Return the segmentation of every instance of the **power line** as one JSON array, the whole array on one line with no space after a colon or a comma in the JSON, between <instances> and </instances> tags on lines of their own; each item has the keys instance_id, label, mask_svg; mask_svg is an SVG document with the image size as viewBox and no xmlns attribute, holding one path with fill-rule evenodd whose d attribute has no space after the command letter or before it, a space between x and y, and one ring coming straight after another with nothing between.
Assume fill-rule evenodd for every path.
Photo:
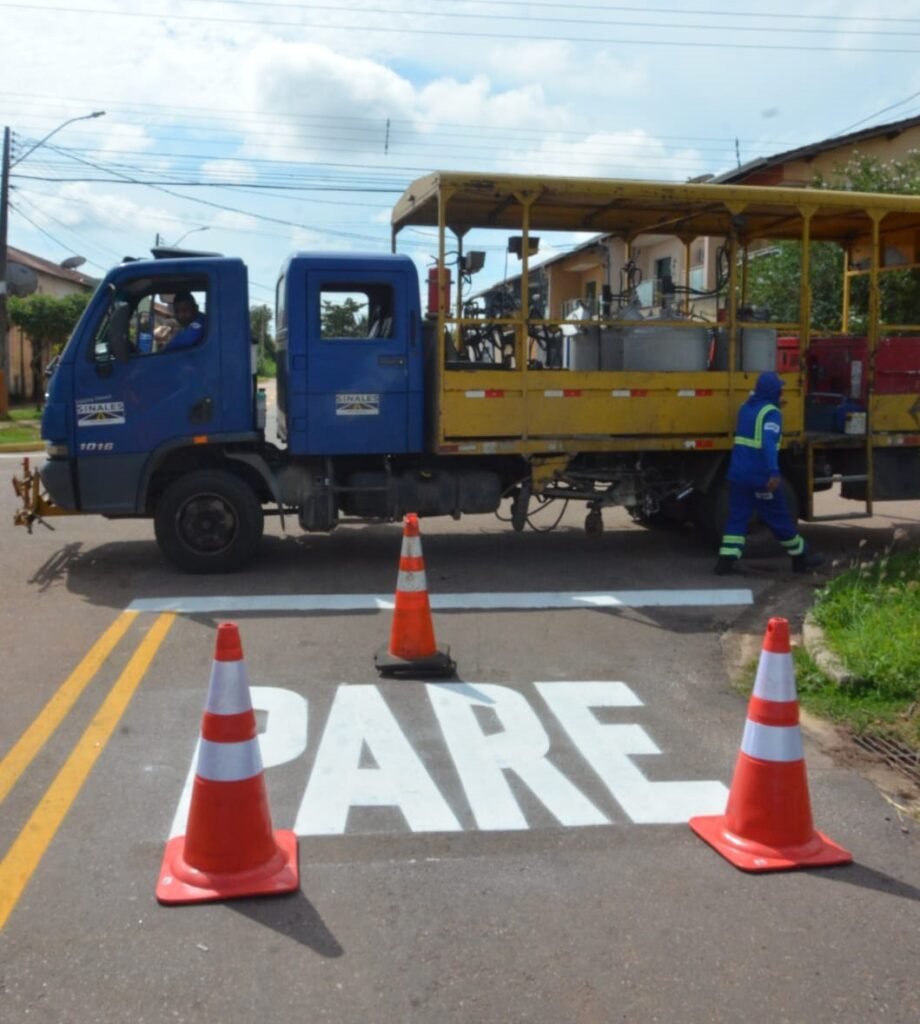
<instances>
[{"instance_id":1,"label":"power line","mask_svg":"<svg viewBox=\"0 0 920 1024\"><path fill-rule=\"evenodd\" d=\"M871 53L901 55L920 53L920 49L864 47L809 46L788 44L725 42L649 39L629 39L621 37L600 36L542 35L518 32L514 35L516 40L583 43L597 45L614 43L619 46L666 47L684 49L722 49L819 53ZM264 19L225 18L191 15L177 15L136 11L89 8L70 8L53 5L36 5L0 1L0 8L20 9L82 15L93 14L108 17L125 17L183 22L255 25L264 26ZM369 25L361 23L361 33L379 33L418 36L443 36L479 39L486 38L508 39L505 33L449 29L425 28L388 25ZM355 31L356 24L321 24L300 21L296 22L276 22L277 27L308 29L312 31ZM663 26L656 23L655 28L669 27L684 31L690 26ZM367 13L361 9L348 9L360 13Z\"/></svg>"},{"instance_id":2,"label":"power line","mask_svg":"<svg viewBox=\"0 0 920 1024\"><path fill-rule=\"evenodd\" d=\"M524 21L528 24L572 24L572 16L532 18L529 14L483 14L449 10L409 10L398 8L311 4L307 5L276 3L265 0L208 0L225 6L264 7L298 12L331 11L337 13L380 14L390 16L417 16L421 14L443 19L474 19L485 22ZM662 28L714 32L761 32L827 35L828 28L793 28L754 26L734 26L708 23L701 25L609 19L594 19L593 24L621 28ZM892 36L919 35L915 32L872 30L871 35ZM866 29L834 29L836 35L866 35ZM680 17L696 16L690 12L673 9L665 12ZM705 15L710 16L717 12L707 11ZM297 21L285 24L298 25ZM746 15L751 18L762 15ZM610 9L593 7L606 11ZM647 9L641 13L650 13Z\"/></svg>"},{"instance_id":3,"label":"power line","mask_svg":"<svg viewBox=\"0 0 920 1024\"><path fill-rule=\"evenodd\" d=\"M16 213L30 224L34 229L64 250L71 253L75 253L73 247L57 239L40 226L21 210L17 204L10 202L10 206ZM87 262L97 267L105 272L110 269L87 258Z\"/></svg>"},{"instance_id":4,"label":"power line","mask_svg":"<svg viewBox=\"0 0 920 1024\"><path fill-rule=\"evenodd\" d=\"M70 97L66 102L75 107L105 105L110 114L119 112L143 112L147 127L151 116L162 116L170 126L185 119L207 121L210 127L215 120L225 120L233 123L235 134L240 134L237 127L248 119L262 126L270 117L285 125L298 124L310 125L315 121L332 123L340 127L343 122L360 122L376 126L383 133L384 118L352 115L297 114L249 111L236 108L223 109L195 106L178 107L174 104L159 104L134 102L119 104L117 100L109 99ZM545 134L546 128L520 125L488 125L480 123L445 122L391 118L392 126L406 125L415 130L460 129L478 135L493 133L506 137L519 135L541 137ZM723 143L727 148L733 145L734 137L722 137L679 135L655 135L660 140L694 143L709 142ZM61 102L61 97L35 94L8 92L0 95L16 99L43 103L47 101ZM553 134L582 139L589 130L553 128ZM788 145L788 140L754 139L742 139L741 143L782 146ZM280 133L248 131L249 135L273 138ZM48 122L56 121L56 115L34 115ZM100 130L97 134L107 136L111 133ZM74 134L85 134L77 128ZM149 111L164 113L150 115Z\"/></svg>"},{"instance_id":5,"label":"power line","mask_svg":"<svg viewBox=\"0 0 920 1024\"><path fill-rule=\"evenodd\" d=\"M830 137L844 134L861 125L883 114L907 103L920 96L920 90L909 96L874 113L869 115L854 123L840 130Z\"/></svg>"}]
</instances>

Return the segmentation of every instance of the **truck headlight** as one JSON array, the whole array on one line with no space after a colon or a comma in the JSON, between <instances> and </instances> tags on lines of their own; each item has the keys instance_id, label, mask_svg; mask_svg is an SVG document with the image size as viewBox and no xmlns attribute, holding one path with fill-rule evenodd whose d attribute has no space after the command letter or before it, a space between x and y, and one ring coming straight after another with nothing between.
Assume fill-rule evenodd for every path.
<instances>
[{"instance_id":1,"label":"truck headlight","mask_svg":"<svg viewBox=\"0 0 920 1024\"><path fill-rule=\"evenodd\" d=\"M58 457L67 457L69 454L69 450L66 444L47 442L46 445L46 455L51 458Z\"/></svg>"}]
</instances>

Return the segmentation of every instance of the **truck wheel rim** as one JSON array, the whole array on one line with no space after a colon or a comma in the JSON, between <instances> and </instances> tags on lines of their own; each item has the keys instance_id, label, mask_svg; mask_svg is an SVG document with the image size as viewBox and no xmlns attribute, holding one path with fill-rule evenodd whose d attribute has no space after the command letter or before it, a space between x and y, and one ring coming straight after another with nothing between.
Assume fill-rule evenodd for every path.
<instances>
[{"instance_id":1,"label":"truck wheel rim","mask_svg":"<svg viewBox=\"0 0 920 1024\"><path fill-rule=\"evenodd\" d=\"M218 495L209 494L196 496L183 504L177 515L177 533L183 544L188 548L197 552L207 554L217 554L226 550L232 543L238 532L238 520L231 505Z\"/></svg>"}]
</instances>

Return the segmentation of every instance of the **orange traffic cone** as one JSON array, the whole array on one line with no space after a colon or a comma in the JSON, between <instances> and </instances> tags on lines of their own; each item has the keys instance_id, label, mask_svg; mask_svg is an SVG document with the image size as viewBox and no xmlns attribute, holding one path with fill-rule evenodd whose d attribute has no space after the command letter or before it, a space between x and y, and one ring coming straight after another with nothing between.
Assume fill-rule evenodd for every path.
<instances>
[{"instance_id":1,"label":"orange traffic cone","mask_svg":"<svg viewBox=\"0 0 920 1024\"><path fill-rule=\"evenodd\" d=\"M186 834L168 840L155 893L161 903L180 904L295 891L299 886L297 839L292 831L273 832L256 729L238 628L235 624L226 623L219 626L207 700L203 715L197 770L190 805Z\"/></svg>"},{"instance_id":2,"label":"orange traffic cone","mask_svg":"<svg viewBox=\"0 0 920 1024\"><path fill-rule=\"evenodd\" d=\"M403 675L446 676L454 673L456 665L449 655L449 648L438 649L434 636L417 515L412 513L405 515L404 530L395 599L395 608L389 645L375 655L375 664L380 675Z\"/></svg>"},{"instance_id":3,"label":"orange traffic cone","mask_svg":"<svg viewBox=\"0 0 920 1024\"><path fill-rule=\"evenodd\" d=\"M813 828L800 726L798 702L787 619L775 617L768 624L725 815L690 818L690 828L738 868L751 873L851 863L853 855Z\"/></svg>"}]
</instances>

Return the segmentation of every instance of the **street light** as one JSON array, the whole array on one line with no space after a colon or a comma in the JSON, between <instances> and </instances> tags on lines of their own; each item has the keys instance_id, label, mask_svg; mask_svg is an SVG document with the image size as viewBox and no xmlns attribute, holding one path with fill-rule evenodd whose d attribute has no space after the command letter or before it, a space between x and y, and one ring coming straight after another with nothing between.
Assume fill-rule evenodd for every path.
<instances>
[{"instance_id":1,"label":"street light","mask_svg":"<svg viewBox=\"0 0 920 1024\"><path fill-rule=\"evenodd\" d=\"M188 230L167 248L175 248L186 238L193 233L209 230L209 226L200 226ZM161 246L161 241L159 233L156 234L156 245Z\"/></svg>"},{"instance_id":2,"label":"street light","mask_svg":"<svg viewBox=\"0 0 920 1024\"><path fill-rule=\"evenodd\" d=\"M11 167L21 162L63 128L77 121L97 118L104 115L106 111L95 111L89 114L71 118L63 122L19 156L16 160L11 162L11 131L9 127L4 128L2 159L0 167L0 415L5 415L8 407L8 393L10 370L10 358L8 334L7 299L7 267L9 180Z\"/></svg>"}]
</instances>

